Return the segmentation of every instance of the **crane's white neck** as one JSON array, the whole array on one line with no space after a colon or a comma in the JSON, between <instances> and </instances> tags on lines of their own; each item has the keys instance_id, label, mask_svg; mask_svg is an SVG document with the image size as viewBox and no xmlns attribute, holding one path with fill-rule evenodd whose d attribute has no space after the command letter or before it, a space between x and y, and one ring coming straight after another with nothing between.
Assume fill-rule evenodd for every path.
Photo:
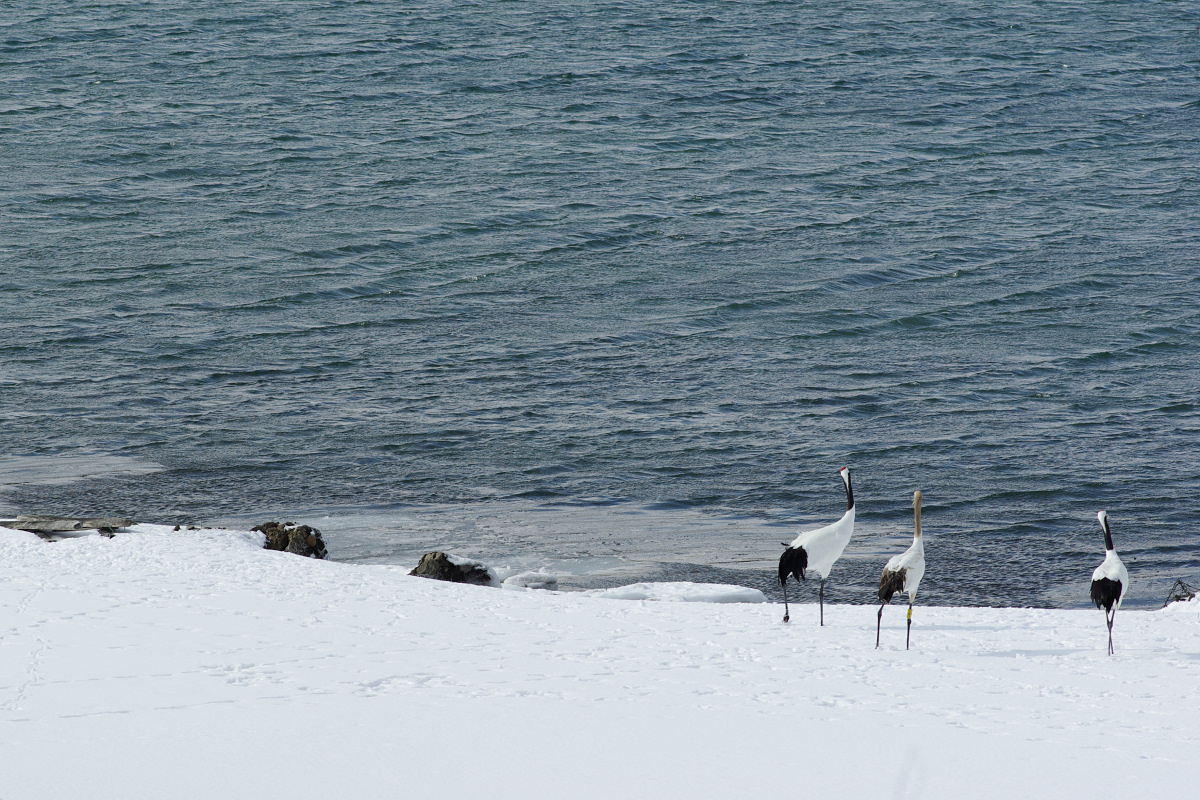
<instances>
[{"instance_id":1,"label":"crane's white neck","mask_svg":"<svg viewBox=\"0 0 1200 800\"><path fill-rule=\"evenodd\" d=\"M913 508L914 506L914 519L915 539L920 539L922 534L921 519L921 510L922 494L919 490L914 493Z\"/></svg>"}]
</instances>

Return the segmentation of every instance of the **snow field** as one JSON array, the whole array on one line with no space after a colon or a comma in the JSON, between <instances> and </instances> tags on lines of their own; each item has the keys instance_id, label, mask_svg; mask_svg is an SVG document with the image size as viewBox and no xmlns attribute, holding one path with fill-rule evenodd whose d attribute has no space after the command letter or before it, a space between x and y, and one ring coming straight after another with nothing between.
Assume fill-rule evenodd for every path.
<instances>
[{"instance_id":1,"label":"snow field","mask_svg":"<svg viewBox=\"0 0 1200 800\"><path fill-rule=\"evenodd\" d=\"M782 605L760 603L664 602L628 598L729 600L740 588L632 587L613 596L465 586L408 577L406 567L346 565L262 550L258 534L141 525L110 540L96 535L47 544L31 534L0 529L0 657L0 798L213 798L402 797L737 798L769 793L847 797L1063 797L1104 790L1144 795L1191 788L1200 774L1196 759L1200 730L1200 603L1181 604L1161 612L1121 610L1114 629L1117 656L1108 657L1101 611L915 608L912 651L904 652L904 604L885 609L881 649L874 650L876 606L826 606L826 627L818 628L816 604L794 605L791 624L781 625Z\"/></svg>"}]
</instances>

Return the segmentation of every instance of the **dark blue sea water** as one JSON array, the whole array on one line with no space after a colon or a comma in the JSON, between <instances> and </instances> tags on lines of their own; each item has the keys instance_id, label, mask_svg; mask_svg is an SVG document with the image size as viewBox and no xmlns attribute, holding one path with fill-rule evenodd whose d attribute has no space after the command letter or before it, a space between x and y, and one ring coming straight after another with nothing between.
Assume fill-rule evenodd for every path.
<instances>
[{"instance_id":1,"label":"dark blue sea water","mask_svg":"<svg viewBox=\"0 0 1200 800\"><path fill-rule=\"evenodd\" d=\"M928 562L921 603L1081 606L1104 547L1095 511L1106 508L1141 605L1161 602L1174 578L1200 578L1200 8L1193 2L488 2L28 2L0 8L0 510L57 513L123 512L145 521L226 524L285 517L321 526L337 559L407 563L438 547L517 567L551 566L574 586L650 578L730 581L773 589L780 540L841 515L840 466L852 466L859 509L857 534L826 590L832 602L869 602L883 561L911 539L911 491L924 490Z\"/></svg>"}]
</instances>

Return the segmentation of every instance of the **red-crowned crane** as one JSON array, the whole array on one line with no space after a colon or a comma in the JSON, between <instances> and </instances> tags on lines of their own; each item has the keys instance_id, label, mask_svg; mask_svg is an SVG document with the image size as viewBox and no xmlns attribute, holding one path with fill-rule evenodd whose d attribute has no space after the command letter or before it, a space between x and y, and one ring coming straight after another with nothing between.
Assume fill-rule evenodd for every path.
<instances>
[{"instance_id":1,"label":"red-crowned crane","mask_svg":"<svg viewBox=\"0 0 1200 800\"><path fill-rule=\"evenodd\" d=\"M855 506L849 468L844 466L839 472L845 486L847 501L847 510L837 522L818 529L802 533L786 548L779 561L778 574L785 601L785 614L782 622L787 623L790 618L786 588L786 580L789 574L802 581L806 579L805 574L806 568L814 571L820 578L819 602L820 606L820 623L823 627L823 589L830 570L845 548L853 532L855 515Z\"/></svg>"},{"instance_id":2,"label":"red-crowned crane","mask_svg":"<svg viewBox=\"0 0 1200 800\"><path fill-rule=\"evenodd\" d=\"M1097 516L1104 532L1106 554L1103 563L1093 571L1091 586L1091 598L1098 608L1102 608L1105 612L1108 631L1108 655L1114 654L1112 639L1112 629L1116 611L1120 606L1129 585L1129 579L1127 569L1117 554L1113 545L1107 513L1101 510Z\"/></svg>"},{"instance_id":3,"label":"red-crowned crane","mask_svg":"<svg viewBox=\"0 0 1200 800\"><path fill-rule=\"evenodd\" d=\"M877 618L877 639L876 648L879 647L881 620L883 609L897 592L906 592L909 596L906 636L906 650L909 649L913 603L921 580L925 570L925 563L921 524L921 513L922 491L914 492L913 500L915 533L913 542L906 552L890 559L883 570L879 585L878 596L881 603Z\"/></svg>"}]
</instances>

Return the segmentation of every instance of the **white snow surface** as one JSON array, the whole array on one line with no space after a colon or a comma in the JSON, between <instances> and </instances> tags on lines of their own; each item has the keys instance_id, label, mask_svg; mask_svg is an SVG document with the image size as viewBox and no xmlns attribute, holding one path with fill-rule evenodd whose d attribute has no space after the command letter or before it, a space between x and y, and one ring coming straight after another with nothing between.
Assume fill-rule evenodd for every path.
<instances>
[{"instance_id":1,"label":"white snow surface","mask_svg":"<svg viewBox=\"0 0 1200 800\"><path fill-rule=\"evenodd\" d=\"M1193 596L1190 600L1173 602L1162 610L1167 613L1195 613L1200 614L1200 596Z\"/></svg>"},{"instance_id":2,"label":"white snow surface","mask_svg":"<svg viewBox=\"0 0 1200 800\"><path fill-rule=\"evenodd\" d=\"M48 543L23 532L0 530L0 726L0 798L38 798L528 798L736 798L772 795L877 798L1164 796L1193 790L1200 773L1200 603L1179 603L1164 612L1122 610L1116 618L1111 658L1100 611L916 607L910 652L904 650L904 611L895 605L884 612L882 648L874 650L875 607L830 605L819 628L816 604L794 607L790 625L777 604L616 602L590 594L502 590L408 577L408 567L338 563L261 550L261 534L139 525L129 532Z\"/></svg>"}]
</instances>

